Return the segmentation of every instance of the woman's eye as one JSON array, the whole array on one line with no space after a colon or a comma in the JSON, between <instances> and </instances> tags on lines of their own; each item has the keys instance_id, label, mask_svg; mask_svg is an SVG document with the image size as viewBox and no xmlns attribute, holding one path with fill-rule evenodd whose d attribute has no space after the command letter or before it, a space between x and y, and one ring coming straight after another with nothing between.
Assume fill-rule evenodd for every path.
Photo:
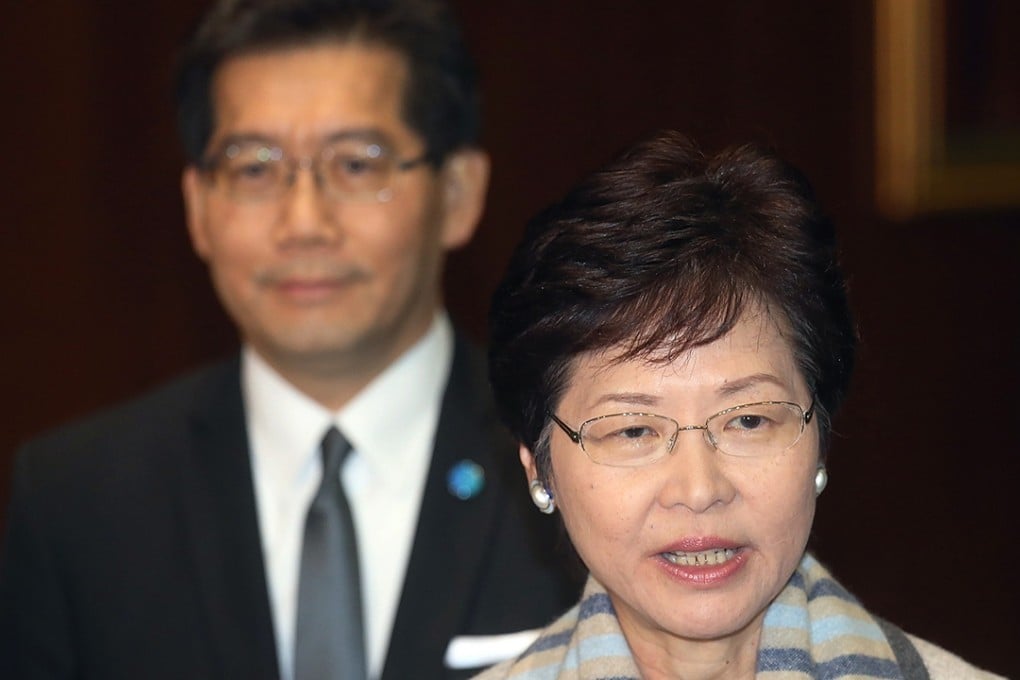
<instances>
[{"instance_id":1,"label":"woman's eye","mask_svg":"<svg viewBox=\"0 0 1020 680\"><path fill-rule=\"evenodd\" d=\"M733 419L729 422L728 427L732 429L747 430L752 430L761 429L768 426L769 421L765 416L754 414L742 414Z\"/></svg>"},{"instance_id":2,"label":"woman's eye","mask_svg":"<svg viewBox=\"0 0 1020 680\"><path fill-rule=\"evenodd\" d=\"M629 439L639 439L644 438L655 437L659 434L654 429L642 426L635 426L622 429L615 432L612 436L616 438Z\"/></svg>"}]
</instances>

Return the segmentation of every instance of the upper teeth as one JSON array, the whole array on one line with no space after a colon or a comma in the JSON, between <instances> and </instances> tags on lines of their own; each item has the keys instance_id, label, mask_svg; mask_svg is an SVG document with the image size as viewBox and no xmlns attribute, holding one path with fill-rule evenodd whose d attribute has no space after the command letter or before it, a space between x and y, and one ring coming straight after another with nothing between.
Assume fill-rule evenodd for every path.
<instances>
[{"instance_id":1,"label":"upper teeth","mask_svg":"<svg viewBox=\"0 0 1020 680\"><path fill-rule=\"evenodd\" d=\"M717 565L733 558L736 553L735 549L718 549L692 553L686 552L671 552L663 553L664 558L677 565L688 566Z\"/></svg>"}]
</instances>

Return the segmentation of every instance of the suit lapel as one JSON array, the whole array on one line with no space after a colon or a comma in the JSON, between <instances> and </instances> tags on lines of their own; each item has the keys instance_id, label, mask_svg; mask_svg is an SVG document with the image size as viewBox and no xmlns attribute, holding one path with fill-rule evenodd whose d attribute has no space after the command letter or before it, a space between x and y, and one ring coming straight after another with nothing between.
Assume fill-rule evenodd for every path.
<instances>
[{"instance_id":1,"label":"suit lapel","mask_svg":"<svg viewBox=\"0 0 1020 680\"><path fill-rule=\"evenodd\" d=\"M488 534L494 522L501 491L502 464L499 459L507 454L505 434L501 439L491 410L484 370L465 342L458 337L450 379L445 393L417 529L381 680L399 680L412 677L443 677L441 660L449 640L459 632L468 610ZM482 465L486 476L485 486L480 494L466 501L456 497L447 490L447 476L450 468L463 459ZM423 667L423 660L440 659L435 667Z\"/></svg>"},{"instance_id":2,"label":"suit lapel","mask_svg":"<svg viewBox=\"0 0 1020 680\"><path fill-rule=\"evenodd\" d=\"M191 448L182 453L180 509L200 597L208 626L207 634L214 662L218 664L221 676L274 680L278 679L278 665L260 539L240 383L239 363L236 359L228 364L215 367L196 394L195 407L191 420Z\"/></svg>"}]
</instances>

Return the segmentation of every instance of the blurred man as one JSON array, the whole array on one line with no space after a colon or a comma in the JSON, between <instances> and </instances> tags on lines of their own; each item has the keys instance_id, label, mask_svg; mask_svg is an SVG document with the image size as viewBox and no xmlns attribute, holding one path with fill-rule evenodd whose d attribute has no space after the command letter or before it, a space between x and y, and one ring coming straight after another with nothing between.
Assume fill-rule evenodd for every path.
<instances>
[{"instance_id":1,"label":"blurred man","mask_svg":"<svg viewBox=\"0 0 1020 680\"><path fill-rule=\"evenodd\" d=\"M445 254L470 239L482 212L489 171L487 156L477 148L478 114L473 67L446 7L434 1L225 0L212 8L184 52L179 75L179 120L189 162L182 181L190 237L243 341L239 357L183 379L129 404L31 442L19 453L0 577L0 658L17 678L296 678L454 678L523 650L531 635L577 596L551 568L552 538L530 526L524 480L509 474L517 449L496 424L481 363L453 329L442 304L440 283Z\"/></svg>"}]
</instances>

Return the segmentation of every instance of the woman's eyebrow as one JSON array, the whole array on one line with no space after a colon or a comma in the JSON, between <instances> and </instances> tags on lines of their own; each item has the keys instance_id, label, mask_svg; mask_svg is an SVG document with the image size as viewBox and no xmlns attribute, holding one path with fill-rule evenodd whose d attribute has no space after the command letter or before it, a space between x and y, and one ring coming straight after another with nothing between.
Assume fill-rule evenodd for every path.
<instances>
[{"instance_id":1,"label":"woman's eyebrow","mask_svg":"<svg viewBox=\"0 0 1020 680\"><path fill-rule=\"evenodd\" d=\"M596 406L606 403L619 403L640 406L655 406L661 403L662 399L659 396L646 393L632 392L616 392L604 394L591 405Z\"/></svg>"},{"instance_id":2,"label":"woman's eyebrow","mask_svg":"<svg viewBox=\"0 0 1020 680\"><path fill-rule=\"evenodd\" d=\"M757 373L733 380L728 381L719 387L717 391L723 396L728 396L740 393L764 383L771 384L784 388L790 387L787 382L772 374L766 373Z\"/></svg>"}]
</instances>

